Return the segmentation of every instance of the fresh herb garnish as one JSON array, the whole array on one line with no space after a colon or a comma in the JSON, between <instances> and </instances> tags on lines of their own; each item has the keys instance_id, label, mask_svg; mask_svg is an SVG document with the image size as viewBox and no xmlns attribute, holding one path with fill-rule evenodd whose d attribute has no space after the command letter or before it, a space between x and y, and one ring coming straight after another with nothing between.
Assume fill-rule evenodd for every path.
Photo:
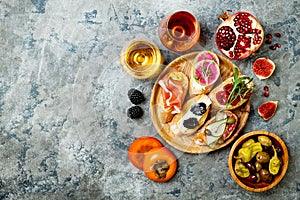
<instances>
[{"instance_id":1,"label":"fresh herb garnish","mask_svg":"<svg viewBox=\"0 0 300 200\"><path fill-rule=\"evenodd\" d=\"M195 73L198 78L198 79L195 80L199 80L201 76L207 83L210 76L212 76L212 73L210 69L209 69L211 64L213 64L213 61L212 61L206 66L201 67L203 68L197 69L196 69ZM203 61L205 63L207 61L206 57Z\"/></svg>"},{"instance_id":2,"label":"fresh herb garnish","mask_svg":"<svg viewBox=\"0 0 300 200\"><path fill-rule=\"evenodd\" d=\"M243 99L247 94L253 90L253 87L247 87L247 85L254 79L246 76L239 77L239 73L237 68L234 68L233 85L232 91L231 92L229 96L227 101L226 106L227 107L234 101L239 97Z\"/></svg>"}]
</instances>

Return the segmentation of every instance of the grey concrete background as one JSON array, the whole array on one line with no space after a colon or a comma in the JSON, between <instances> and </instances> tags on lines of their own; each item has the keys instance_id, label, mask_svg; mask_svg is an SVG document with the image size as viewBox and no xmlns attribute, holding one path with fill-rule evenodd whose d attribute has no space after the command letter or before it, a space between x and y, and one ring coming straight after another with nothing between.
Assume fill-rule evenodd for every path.
<instances>
[{"instance_id":1,"label":"grey concrete background","mask_svg":"<svg viewBox=\"0 0 300 200\"><path fill-rule=\"evenodd\" d=\"M300 5L296 0L284 1L280 0L254 1L197 1L193 0L163 1L154 0L150 1L66 0L0 0L0 175L0 199L300 199L299 111L300 89L299 73L300 55L299 35ZM227 165L227 159L231 146L209 154L193 155L180 152L170 147L177 157L179 164L178 172L170 182L161 184L152 182L130 164L127 158L127 149L135 138L146 135L157 137L167 146L157 133L152 124L149 113L149 100L154 80L136 80L125 74L120 65L119 54L125 43L134 38L146 38L156 43L161 50L166 64L181 55L167 51L158 40L157 29L160 21L167 13L181 9L189 11L197 17L201 26L201 42L191 51L207 49L218 52L214 39L214 33L219 23L218 15L228 9L235 11L245 10L255 15L264 27L266 33L280 32L283 37L273 39L281 43L281 48L274 51L269 50L268 45L263 45L260 50L252 57L242 61L234 61L241 69L243 73L253 77L256 85L255 93L251 98L251 111L248 123L241 134L258 129L267 130L278 134L287 144L290 155L289 167L286 175L277 187L264 193L251 193L239 187L230 176ZM126 95L131 87L139 88L145 93L147 100L142 106L145 111L144 117L136 122L126 118L126 109L131 105ZM277 69L269 79L261 81L254 77L251 66L255 58L265 56L275 61ZM258 104L268 100L280 100L277 113L272 119L266 122L259 117L257 112ZM270 94L268 98L262 96L264 85L270 87Z\"/></svg>"}]
</instances>

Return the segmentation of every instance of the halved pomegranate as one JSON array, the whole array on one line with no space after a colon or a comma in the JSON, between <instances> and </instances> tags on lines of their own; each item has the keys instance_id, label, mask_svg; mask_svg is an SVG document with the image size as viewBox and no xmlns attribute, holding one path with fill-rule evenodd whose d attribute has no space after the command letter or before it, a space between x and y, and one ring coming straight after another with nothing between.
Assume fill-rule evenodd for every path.
<instances>
[{"instance_id":1,"label":"halved pomegranate","mask_svg":"<svg viewBox=\"0 0 300 200\"><path fill-rule=\"evenodd\" d=\"M238 12L229 16L227 11L220 15L218 19L224 20L219 26L216 31L215 38L217 46L222 53L229 58L234 60L238 60L245 59L259 49L263 42L264 32L263 28L255 17L251 14L247 12Z\"/></svg>"}]
</instances>

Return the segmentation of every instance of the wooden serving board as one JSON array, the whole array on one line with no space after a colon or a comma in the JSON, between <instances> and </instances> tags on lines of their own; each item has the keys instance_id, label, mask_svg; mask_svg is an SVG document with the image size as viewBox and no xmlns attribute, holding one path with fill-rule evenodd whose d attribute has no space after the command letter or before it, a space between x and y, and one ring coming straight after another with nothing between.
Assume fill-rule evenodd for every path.
<instances>
[{"instance_id":1,"label":"wooden serving board","mask_svg":"<svg viewBox=\"0 0 300 200\"><path fill-rule=\"evenodd\" d=\"M234 132L228 140L216 149L212 149L206 146L200 146L196 144L193 139L194 135L184 136L178 136L173 133L170 129L170 125L162 123L159 119L159 113L163 108L162 101L161 88L157 82L171 69L175 67L180 71L186 74L189 79L190 77L190 72L194 59L199 52L193 52L177 58L170 63L161 73L158 77L156 81L152 90L151 98L150 103L150 111L152 120L155 127L157 131L164 140L169 144L175 148L181 151L194 154L207 153L221 148L227 145L237 138L238 135L245 125L247 121L249 115L250 109L250 99L240 107L231 111L236 114L239 119L237 126ZM226 58L222 56L217 54L219 58L220 62L220 74L221 76L218 81L214 86L215 87L228 78L233 76L234 68L238 67ZM207 120L216 112L211 109ZM191 97L188 94L186 95L185 102ZM239 69L240 75L241 73Z\"/></svg>"}]
</instances>

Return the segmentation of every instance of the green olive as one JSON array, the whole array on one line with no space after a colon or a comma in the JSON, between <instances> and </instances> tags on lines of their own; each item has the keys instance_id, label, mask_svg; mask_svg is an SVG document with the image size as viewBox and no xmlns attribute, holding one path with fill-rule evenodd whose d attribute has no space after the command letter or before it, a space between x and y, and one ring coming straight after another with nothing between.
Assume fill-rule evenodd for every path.
<instances>
[{"instance_id":1,"label":"green olive","mask_svg":"<svg viewBox=\"0 0 300 200\"><path fill-rule=\"evenodd\" d=\"M257 173L256 172L257 182L260 182L260 175L261 174Z\"/></svg>"},{"instance_id":2,"label":"green olive","mask_svg":"<svg viewBox=\"0 0 300 200\"><path fill-rule=\"evenodd\" d=\"M262 168L262 164L256 161L255 164L255 168L257 172L261 170Z\"/></svg>"},{"instance_id":3,"label":"green olive","mask_svg":"<svg viewBox=\"0 0 300 200\"><path fill-rule=\"evenodd\" d=\"M228 124L233 124L235 121L234 117L229 117L226 122Z\"/></svg>"},{"instance_id":4,"label":"green olive","mask_svg":"<svg viewBox=\"0 0 300 200\"><path fill-rule=\"evenodd\" d=\"M266 152L262 151L263 152L258 152L256 155L256 161L262 164L268 163L270 159L270 155Z\"/></svg>"},{"instance_id":5,"label":"green olive","mask_svg":"<svg viewBox=\"0 0 300 200\"><path fill-rule=\"evenodd\" d=\"M262 135L260 136L258 136L258 141L264 146L271 147L272 146L272 142L270 138L266 136Z\"/></svg>"},{"instance_id":6,"label":"green olive","mask_svg":"<svg viewBox=\"0 0 300 200\"><path fill-rule=\"evenodd\" d=\"M272 180L272 176L268 170L266 169L261 169L259 172L260 181L261 180L267 182L271 182Z\"/></svg>"}]
</instances>

